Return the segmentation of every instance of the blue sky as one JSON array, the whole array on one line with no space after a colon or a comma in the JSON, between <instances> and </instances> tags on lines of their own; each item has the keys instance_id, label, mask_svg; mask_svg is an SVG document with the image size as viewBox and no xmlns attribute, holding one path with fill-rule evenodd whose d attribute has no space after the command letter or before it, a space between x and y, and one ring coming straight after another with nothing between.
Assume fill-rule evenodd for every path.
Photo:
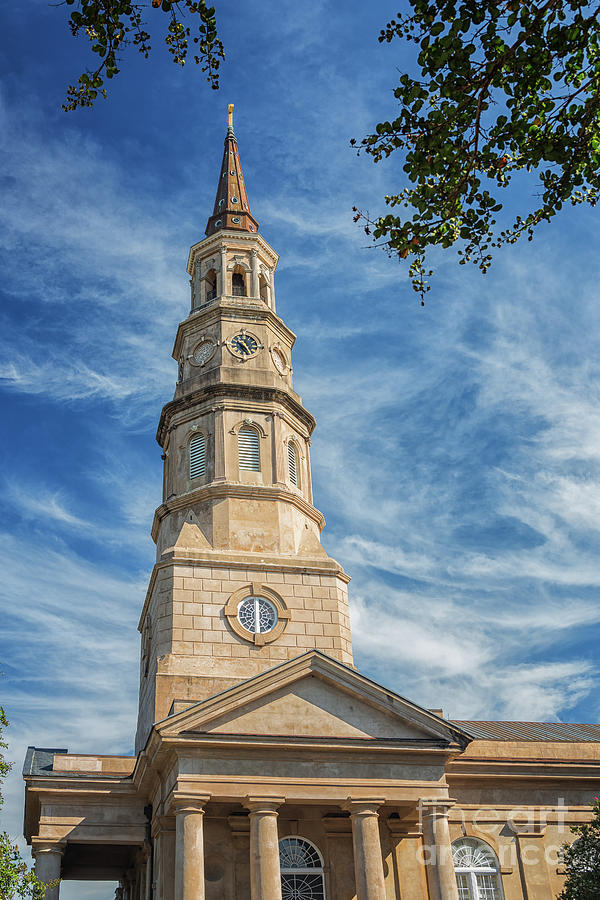
<instances>
[{"instance_id":1,"label":"blue sky","mask_svg":"<svg viewBox=\"0 0 600 900\"><path fill-rule=\"evenodd\" d=\"M68 114L59 110L65 87L87 63L86 43L76 44L65 29L66 10L35 0L3 8L0 100L1 182L0 386L3 408L2 477L2 698L11 722L9 755L17 764L7 786L4 826L19 834L22 812L20 768L27 743L103 753L131 751L135 723L139 640L136 626L155 552L148 532L161 490L161 460L154 434L161 407L172 395L177 368L170 355L177 324L188 313L189 291L185 269L189 246L202 237L216 189L228 101L236 103L235 124L252 210L281 259L276 284L278 312L298 335L294 358L294 384L318 422L312 448L315 501L328 519L322 542L350 573L355 658L362 671L424 706L441 707L452 717L598 721L600 688L596 649L600 635L599 569L600 469L598 213L568 209L530 243L501 252L487 277L440 256L433 290L422 310L399 264L371 247L352 219L352 205L378 212L384 194L400 184L400 159L375 166L348 146L396 109L392 93L406 50L377 43L378 29L396 13L396 4L333 0L300 5L286 0L220 1L217 16L228 56L219 93L210 92L196 67L175 68L156 39L152 65L132 55L95 110ZM109 898L109 886L65 886L61 897Z\"/></svg>"}]
</instances>

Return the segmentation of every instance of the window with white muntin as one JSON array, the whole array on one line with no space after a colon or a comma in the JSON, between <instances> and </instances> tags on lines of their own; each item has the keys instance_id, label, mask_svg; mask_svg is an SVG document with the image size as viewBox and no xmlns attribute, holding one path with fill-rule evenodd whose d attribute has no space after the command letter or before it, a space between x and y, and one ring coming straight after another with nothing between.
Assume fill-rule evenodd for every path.
<instances>
[{"instance_id":1,"label":"window with white muntin","mask_svg":"<svg viewBox=\"0 0 600 900\"><path fill-rule=\"evenodd\" d=\"M307 840L298 836L290 836L279 841L279 851L281 878L282 900L325 900L325 886L323 861L321 855L315 846Z\"/></svg>"},{"instance_id":2,"label":"window with white muntin","mask_svg":"<svg viewBox=\"0 0 600 900\"><path fill-rule=\"evenodd\" d=\"M458 890L459 900L502 900L503 896L502 892L498 862L492 848L483 842L473 838L464 838L456 841L452 844L453 858Z\"/></svg>"},{"instance_id":3,"label":"window with white muntin","mask_svg":"<svg viewBox=\"0 0 600 900\"><path fill-rule=\"evenodd\" d=\"M277 610L274 604L264 597L258 596L250 596L242 600L238 608L238 619L243 628L253 634L264 634L272 631L277 623Z\"/></svg>"}]
</instances>

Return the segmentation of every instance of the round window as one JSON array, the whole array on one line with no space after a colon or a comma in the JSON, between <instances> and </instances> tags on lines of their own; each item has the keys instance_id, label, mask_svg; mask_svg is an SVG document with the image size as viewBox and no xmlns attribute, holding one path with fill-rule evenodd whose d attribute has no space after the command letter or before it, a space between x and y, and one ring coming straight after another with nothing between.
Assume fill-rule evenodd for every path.
<instances>
[{"instance_id":1,"label":"round window","mask_svg":"<svg viewBox=\"0 0 600 900\"><path fill-rule=\"evenodd\" d=\"M250 596L241 601L238 608L238 620L244 629L253 634L263 634L272 631L277 623L277 611L274 605L270 601L263 597Z\"/></svg>"}]
</instances>

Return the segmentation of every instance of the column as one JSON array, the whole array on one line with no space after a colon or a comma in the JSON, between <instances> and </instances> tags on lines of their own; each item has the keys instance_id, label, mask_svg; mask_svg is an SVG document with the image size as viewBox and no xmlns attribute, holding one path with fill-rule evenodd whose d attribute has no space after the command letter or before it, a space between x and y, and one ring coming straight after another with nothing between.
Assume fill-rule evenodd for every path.
<instances>
[{"instance_id":1,"label":"column","mask_svg":"<svg viewBox=\"0 0 600 900\"><path fill-rule=\"evenodd\" d=\"M425 800L420 802L420 808L423 826L425 862L431 900L459 900L456 878L453 861L448 820L449 809L454 805L454 801L448 800Z\"/></svg>"},{"instance_id":2,"label":"column","mask_svg":"<svg viewBox=\"0 0 600 900\"><path fill-rule=\"evenodd\" d=\"M258 257L256 249L252 249L251 252L251 296L256 298L260 296L258 264Z\"/></svg>"},{"instance_id":3,"label":"column","mask_svg":"<svg viewBox=\"0 0 600 900\"><path fill-rule=\"evenodd\" d=\"M205 896L203 828L204 806L208 799L181 800L175 802L176 819L175 886L175 900L204 900Z\"/></svg>"},{"instance_id":4,"label":"column","mask_svg":"<svg viewBox=\"0 0 600 900\"><path fill-rule=\"evenodd\" d=\"M385 890L383 864L377 810L383 804L384 800L354 800L349 797L347 807L351 815L355 876L357 900L385 900L386 896Z\"/></svg>"},{"instance_id":5,"label":"column","mask_svg":"<svg viewBox=\"0 0 600 900\"><path fill-rule=\"evenodd\" d=\"M59 900L59 881L61 873L61 863L64 850L64 844L58 843L51 843L45 844L42 843L34 845L33 852L35 860L35 873L38 879L45 884L56 882L53 886L47 889L44 896L45 900Z\"/></svg>"},{"instance_id":6,"label":"column","mask_svg":"<svg viewBox=\"0 0 600 900\"><path fill-rule=\"evenodd\" d=\"M269 270L270 274L270 306L274 313L276 312L275 299L275 266Z\"/></svg>"},{"instance_id":7,"label":"column","mask_svg":"<svg viewBox=\"0 0 600 900\"><path fill-rule=\"evenodd\" d=\"M277 810L284 802L284 798L262 798L248 796L244 804L250 813L250 866L251 900L282 900L278 839Z\"/></svg>"},{"instance_id":8,"label":"column","mask_svg":"<svg viewBox=\"0 0 600 900\"><path fill-rule=\"evenodd\" d=\"M221 286L220 295L222 296L228 293L227 288L227 251L225 245L221 245L220 250L220 282Z\"/></svg>"}]
</instances>

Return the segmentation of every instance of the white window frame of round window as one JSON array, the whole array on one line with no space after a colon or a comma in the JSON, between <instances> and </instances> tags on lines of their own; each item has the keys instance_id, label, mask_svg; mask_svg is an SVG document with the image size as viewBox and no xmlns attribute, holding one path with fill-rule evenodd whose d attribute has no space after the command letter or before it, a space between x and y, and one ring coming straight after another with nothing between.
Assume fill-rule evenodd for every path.
<instances>
[{"instance_id":1,"label":"white window frame of round window","mask_svg":"<svg viewBox=\"0 0 600 900\"><path fill-rule=\"evenodd\" d=\"M225 605L224 612L229 625L234 633L244 640L258 646L274 641L282 634L291 618L291 614L282 597L268 586L256 582L244 586L232 594ZM270 629L266 631L252 631L243 625L240 619L240 609L245 602L250 600L263 601L270 606L274 613L275 621Z\"/></svg>"},{"instance_id":2,"label":"white window frame of round window","mask_svg":"<svg viewBox=\"0 0 600 900\"><path fill-rule=\"evenodd\" d=\"M267 598L253 595L245 598L241 601L238 607L238 620L244 629L253 634L259 633L265 634L273 630L277 623L277 612L276 608ZM253 627L249 627L249 620L253 620ZM265 627L262 627L264 622Z\"/></svg>"}]
</instances>

